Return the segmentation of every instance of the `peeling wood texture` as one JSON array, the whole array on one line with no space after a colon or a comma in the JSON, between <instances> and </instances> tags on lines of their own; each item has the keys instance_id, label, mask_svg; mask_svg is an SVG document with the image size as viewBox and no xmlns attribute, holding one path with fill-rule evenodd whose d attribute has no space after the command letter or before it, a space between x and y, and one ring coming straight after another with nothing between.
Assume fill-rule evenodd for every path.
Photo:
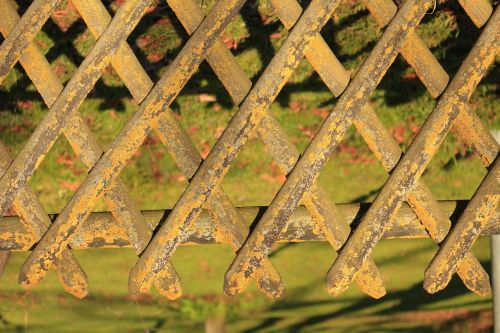
<instances>
[{"instance_id":1,"label":"peeling wood texture","mask_svg":"<svg viewBox=\"0 0 500 333\"><path fill-rule=\"evenodd\" d=\"M0 50L0 84L19 61L50 110L14 160L0 142L0 217L0 251L32 251L20 270L19 283L26 288L34 287L50 269L54 269L65 290L77 297L84 297L89 289L86 276L70 249L91 248L132 247L140 259L130 273L129 288L132 293L145 292L154 285L168 299L178 298L182 293L181 281L169 259L179 245L223 243L229 245L236 255L225 276L224 291L231 296L243 291L252 278L267 296L275 298L285 295L285 287L279 273L267 258L275 242L327 241L339 254L327 275L327 291L334 296L342 293L354 282L369 296L379 298L386 294L382 275L369 255L382 238L430 237L440 248L425 273L424 288L431 293L444 289L455 272L472 292L483 295L490 292L489 276L469 250L478 236L500 234L500 169L498 159L499 145L468 105L469 98L494 61L499 46L500 14L487 0L458 0L480 32L480 37L454 77L450 77L417 34L418 24L433 5L433 0L407 0L398 8L392 0L363 0L369 12L384 31L371 53L352 79L319 33L339 4L340 0L313 0L306 9L296 0L270 0L277 16L290 33L256 82L252 83L221 39L222 33L244 4L246 0L219 0L206 16L195 0L166 0L190 37L158 82L154 83L140 64L126 40L152 0L126 0L113 18L99 0L71 0L97 42L66 86L62 84L33 40L60 1L35 0L21 18L16 11L14 0L0 0L0 31L4 37ZM239 109L204 161L169 107L204 59L210 65ZM369 98L400 53L438 103L404 155L401 150L368 103ZM390 176L372 204L334 204L316 179L351 124L356 128ZM338 100L302 156L268 109L303 58L308 61ZM120 173L151 131L155 131L189 182L188 187L172 210L141 211L119 178ZM420 179L429 162L450 130L454 130L469 146L489 172L470 201L437 201ZM260 138L287 179L269 207L235 207L220 185L225 175L251 135ZM108 65L112 65L138 104L138 109L107 150L103 149L79 114L78 109ZM29 186L28 181L60 135L65 136L88 171L88 176L62 211L56 215L47 215ZM108 204L109 212L95 213L93 208L101 197ZM11 206L17 216L4 216Z\"/></svg>"}]
</instances>

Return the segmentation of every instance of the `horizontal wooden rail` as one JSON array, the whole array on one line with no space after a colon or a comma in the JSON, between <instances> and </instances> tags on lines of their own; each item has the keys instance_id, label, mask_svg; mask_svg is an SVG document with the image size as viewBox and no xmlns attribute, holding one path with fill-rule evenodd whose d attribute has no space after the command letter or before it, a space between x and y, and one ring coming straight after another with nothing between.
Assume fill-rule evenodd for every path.
<instances>
[{"instance_id":1,"label":"horizontal wooden rail","mask_svg":"<svg viewBox=\"0 0 500 333\"><path fill-rule=\"evenodd\" d=\"M110 212L96 212L91 214L76 233L69 244L72 249L99 248L128 248L132 247L125 233ZM291 217L286 228L280 236L278 242L326 241L324 234L317 228L313 219L305 207L300 207ZM8 216L0 220L0 250L19 251L29 251L34 245L31 236L24 228L18 216ZM394 224L385 232L383 238L429 238L429 235L411 208L405 204L399 211ZM218 233L214 219L208 212L204 212L185 236L182 241L182 245L211 244L220 244L225 243L224 237ZM360 204L337 204L338 208L351 228L355 229L361 217L370 207L370 202ZM161 226L172 210L151 210L142 212L150 230L154 230ZM265 211L266 207L240 207L236 209L247 225L246 234L250 231L252 223ZM468 201L441 201L439 206L447 216L459 215L467 205ZM498 210L481 231L481 236L500 234L500 210ZM52 220L58 215L51 215ZM230 223L235 221L226 221Z\"/></svg>"}]
</instances>

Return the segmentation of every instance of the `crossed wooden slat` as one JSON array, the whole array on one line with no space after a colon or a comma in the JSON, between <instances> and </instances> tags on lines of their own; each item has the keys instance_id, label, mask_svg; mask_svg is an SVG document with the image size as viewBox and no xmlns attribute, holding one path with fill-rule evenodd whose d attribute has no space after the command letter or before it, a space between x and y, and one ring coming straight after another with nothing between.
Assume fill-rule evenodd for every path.
<instances>
[{"instance_id":1,"label":"crossed wooden slat","mask_svg":"<svg viewBox=\"0 0 500 333\"><path fill-rule=\"evenodd\" d=\"M401 52L415 68L434 96L439 95L444 88L448 80L445 72L422 42L416 35L411 34ZM372 111L363 109L354 123L366 138L372 133L371 140L366 142L374 142L373 150L380 153L382 161L388 172L394 166L401 154L400 150L394 142L387 134ZM433 199L428 190L422 185L417 185L423 187L408 197L409 202L434 238L438 244L450 228L450 222L437 206L437 202ZM466 109L457 116L461 118L467 118L472 121L463 121L458 124L459 132L468 131L468 136L471 146L487 166L498 151L498 146L493 140L475 114ZM469 288L479 294L485 294L489 292L489 281L486 273L477 260L467 253L461 263L462 269L457 270ZM298 18L299 13L285 12L288 10L292 11L300 8L297 3L285 2L275 3L275 7L281 15L280 19L286 23L290 17ZM369 6L379 22L389 21L392 16L379 12L380 6ZM321 47L316 47L317 43L312 42L307 51L317 51ZM322 71L322 77L333 77L333 71ZM391 8L391 1L378 1L384 3L384 8ZM440 77L436 80L428 73L438 73ZM312 56L311 63L316 64L320 62ZM287 26L291 26L295 23L291 18ZM345 77L345 70L338 74ZM419 57L409 54L412 52L419 55ZM316 52L309 52L311 56ZM439 81L445 82L439 85Z\"/></svg>"},{"instance_id":2,"label":"crossed wooden slat","mask_svg":"<svg viewBox=\"0 0 500 333\"><path fill-rule=\"evenodd\" d=\"M97 170L98 166L98 164L94 169L94 171ZM178 68L173 66L170 68L174 67L172 68ZM57 220L56 223L53 225L56 225L57 224ZM61 216L62 216L65 214L63 213ZM198 30L196 31L201 31L199 30ZM181 57L180 57L181 59L183 58ZM193 38L195 38L194 36ZM191 40L193 40L192 38ZM67 209L66 211L68 211ZM53 226L52 228L54 228ZM214 11L215 11L215 10L214 9ZM209 22L209 24L210 24L210 23ZM201 28L200 27L200 29L201 29ZM195 35L196 37L196 34ZM189 42L188 43L189 45ZM182 53L182 52L181 51L181 53ZM179 59L179 58L178 57L178 59ZM50 232L49 231L49 233L50 233ZM43 243L43 240L42 241Z\"/></svg>"},{"instance_id":3,"label":"crossed wooden slat","mask_svg":"<svg viewBox=\"0 0 500 333\"><path fill-rule=\"evenodd\" d=\"M317 187L310 193L304 201L305 205L317 222L334 248L339 248L349 233L349 229L342 216L321 188ZM284 173L288 173L291 169L299 156L299 152L289 141L278 123L270 113L266 113L263 122L258 128L257 133L269 149L272 155ZM309 61L313 61L315 65L319 67L319 72L327 85L333 90L335 95L341 94L349 78L347 74L343 75L332 75L331 67L341 66L322 38L318 35L313 41L305 53ZM357 281L362 290L373 297L382 297L385 293L380 273L376 269L374 264L370 262L363 268L367 271ZM190 10L192 15L198 11L198 15L201 22L202 14L199 8L191 5ZM232 56L226 48L221 48L220 52ZM230 295L234 292L226 286L225 291ZM240 80L250 80L245 76L241 76ZM169 3L176 12L176 6ZM174 147L181 146L176 143ZM245 73L240 69L239 73ZM321 61L317 58L321 56Z\"/></svg>"},{"instance_id":4,"label":"crossed wooden slat","mask_svg":"<svg viewBox=\"0 0 500 333\"><path fill-rule=\"evenodd\" d=\"M367 106L367 110L361 110L362 114L353 122L364 135L367 141L372 143L372 150L378 152L386 169L390 171L401 155L400 149L387 132L372 110ZM449 228L450 223L445 214L440 211L438 204L427 189L424 187L409 200L421 219L426 222L429 231L434 234L437 241L443 238ZM412 42L406 44L403 50L409 50L410 43L420 57L409 57L410 51L405 52L408 58L412 59L417 71L425 77L429 87L437 87L444 88L448 80L446 73L418 37L414 34L408 39ZM305 55L322 78L338 77L345 82L348 78L348 73L341 67L335 57L331 64L325 60L325 48L329 50L319 35L305 51ZM296 1L274 1L273 5L278 16L285 24L288 29L294 25L301 13L301 8ZM275 156L283 156L286 160L288 155L299 157L295 148L285 140L276 140L276 138L270 138L264 141L270 148L270 152L279 151ZM470 261L474 267L478 267L484 278L484 282L476 292L483 293L488 292L489 288L487 275L477 261L473 257ZM292 154L285 154L282 147L291 147ZM429 72L441 74L437 80L433 79ZM282 170L287 174L293 167L294 163ZM260 137L265 137L267 133L275 132L268 129ZM338 90L336 91L329 86L334 94L338 96ZM357 277L366 276L365 271ZM435 91L435 95L439 95L441 91ZM470 280L464 275L466 283ZM470 282L468 286L474 287ZM308 200L304 200L307 206ZM395 6L392 2L387 2ZM440 81L445 83L440 85ZM437 230L439 225L441 229Z\"/></svg>"},{"instance_id":5,"label":"crossed wooden slat","mask_svg":"<svg viewBox=\"0 0 500 333\"><path fill-rule=\"evenodd\" d=\"M311 4L301 17L289 36L245 99L239 109L210 153L193 178L191 182L164 225L158 232L131 273L130 282L138 285L141 290L148 289L161 267L161 262L170 257L179 242L175 238L175 234L187 227L194 219L205 202L208 194L221 180L239 151L248 138L249 132L263 121L270 105L292 73L295 67L304 55L304 51L311 41L315 38L336 6L336 2L315 1ZM234 284L226 284L225 290L231 294L235 293Z\"/></svg>"},{"instance_id":6,"label":"crossed wooden slat","mask_svg":"<svg viewBox=\"0 0 500 333\"><path fill-rule=\"evenodd\" d=\"M5 214L13 199L22 186L26 185L28 178L42 161L44 156L50 148L74 114L81 103L118 50L124 40L139 20L148 4L148 1L130 0L123 4L120 8L104 34L99 38L95 46L82 63L75 74L54 102L47 115L36 129L20 153L2 176L0 182L2 188L0 192L0 215ZM34 2L12 30L17 31L33 18L29 9L39 2ZM0 53L8 43L13 34L9 34L0 48ZM0 58L0 68L3 68L5 58Z\"/></svg>"},{"instance_id":7,"label":"crossed wooden slat","mask_svg":"<svg viewBox=\"0 0 500 333\"><path fill-rule=\"evenodd\" d=\"M353 122L371 146L372 150L382 158L382 162L388 171L395 165L401 153L398 147L379 123L373 112L364 108ZM408 201L435 240L439 242L439 237L443 237L449 228L450 224L445 215L440 212L435 201L428 190L424 190L409 195ZM468 109L458 115L463 119L471 119L471 122L463 121L459 123L460 130L469 132L469 142L473 142L473 148L487 165L498 152L498 146L489 133ZM485 294L489 292L489 282L487 274L475 258L468 254L463 260L458 271L464 281L469 288L479 294ZM420 71L432 80L427 82L428 89L436 85L429 73L443 73L447 82L447 77L444 71L427 50L430 57L426 57L427 71ZM418 66L418 61L416 65L407 57L409 51L403 52L410 46L415 49L415 53L424 55L422 48L423 43L418 41L416 35L411 35L408 39L407 46L403 48L402 53L414 67ZM390 8L390 1L378 1L378 6L368 6L379 21L384 21L384 14L376 11L381 8ZM441 233L436 233L436 226L444 227ZM389 20L391 16L386 14L385 21ZM372 148L374 142L380 146ZM282 6L282 8L290 8L290 6ZM364 124L360 123L360 119L364 120ZM368 138L369 134L376 134ZM419 67L415 70L419 73ZM420 68L426 68L426 66L421 66ZM392 159L394 164L390 164Z\"/></svg>"},{"instance_id":8,"label":"crossed wooden slat","mask_svg":"<svg viewBox=\"0 0 500 333\"><path fill-rule=\"evenodd\" d=\"M416 68L417 72L430 91L433 96L438 96L446 85L449 77L418 37L412 33L409 37L405 47L403 47L402 52L412 66ZM412 206L426 226L430 233L434 232L434 238L438 243L449 228L450 222L437 206L437 202L431 196L429 191L425 189L416 192L412 200L411 195L408 201L413 204ZM470 289L480 294L485 294L489 292L489 283L487 275L474 257L468 254L462 262L462 266L473 268L468 270L460 269L463 280ZM461 122L459 127L477 133L471 140L479 156L491 160L492 152L498 151L498 147L492 143L490 136L480 134L485 132L481 123L476 120L470 112L463 112L463 118L473 118L473 123ZM400 151L392 139L393 146L397 149L398 153L391 155L385 154L389 160L400 157ZM332 77L332 71L322 71L321 66L319 72L321 77ZM373 113L364 117L366 121L377 119ZM280 3L283 8L294 8L288 3ZM311 50L318 44L313 42L307 50ZM376 134L377 125L368 130ZM485 145L492 149L477 149ZM336 68L337 63L333 63L329 68ZM437 230L437 226L442 226L441 231ZM314 57L309 61L314 65ZM383 135L378 135L379 143ZM274 140L267 142L284 142ZM316 62L316 64L324 64L324 62ZM365 126L371 122L365 121ZM289 14L293 17L296 13ZM383 132L387 138L387 132ZM315 53L309 52L310 56ZM476 128L470 124L477 125Z\"/></svg>"},{"instance_id":9,"label":"crossed wooden slat","mask_svg":"<svg viewBox=\"0 0 500 333\"><path fill-rule=\"evenodd\" d=\"M17 62L22 53L28 46L36 35L41 29L53 11L60 2L60 0L35 0L29 7L23 16L11 31L12 31L0 46L0 83L3 81L9 72Z\"/></svg>"},{"instance_id":10,"label":"crossed wooden slat","mask_svg":"<svg viewBox=\"0 0 500 333\"><path fill-rule=\"evenodd\" d=\"M401 54L416 71L418 75L427 87L433 97L437 97L446 86L448 79L447 74L418 36L414 33L408 37L407 41L401 50ZM439 244L450 228L451 223L444 212L442 212L437 202L432 196L431 192L421 183L417 183L416 190L409 194L407 201L428 231L430 236ZM461 120L454 125L459 134L468 132L468 135L462 135L474 151L482 160L486 167L498 153L499 147L495 140L475 114L466 107L458 116ZM477 259L467 252L459 264L460 268L458 272L467 287L478 294L484 295L490 292L489 277ZM386 140L392 140L391 144L382 145L378 150L386 155L386 160L394 162L393 167L397 162L401 153L394 141L384 132L378 132L369 142L375 140L382 141L385 135ZM390 8L391 0L376 0L380 4L372 9L372 13L380 24L384 22L384 15L378 9L383 7ZM367 118L360 131L363 135L363 128L368 127L373 123L373 114L369 116L364 108L358 117ZM392 158L388 156L397 149L398 154L393 153ZM387 172L393 168L386 167ZM392 144L391 150L386 148ZM354 120L354 124L359 128Z\"/></svg>"},{"instance_id":11,"label":"crossed wooden slat","mask_svg":"<svg viewBox=\"0 0 500 333\"><path fill-rule=\"evenodd\" d=\"M33 244L38 241L49 226L51 222L49 217L44 210L33 191L27 185L21 189L18 196L14 199L13 208L22 218L23 225L31 235ZM69 250L66 249L61 259L57 261L55 268L57 275L66 291L80 298L85 296L88 290L87 277ZM3 14L3 18L0 24L0 30L5 37L19 19L19 18L12 3L8 1L0 1L0 10ZM0 172L3 173L12 161L6 148L0 142L0 162L2 166ZM25 65L31 63L33 56L36 52L32 47L28 47L26 52L21 58L21 63ZM33 73L34 80L37 84L42 82L42 77L38 75L40 73L35 71Z\"/></svg>"},{"instance_id":12,"label":"crossed wooden slat","mask_svg":"<svg viewBox=\"0 0 500 333\"><path fill-rule=\"evenodd\" d=\"M167 147L174 160L186 177L190 179L203 160L188 136L182 129L170 110L166 110L154 123L161 140ZM213 193L206 208L214 215L218 231L231 246L235 252L240 248L245 239L245 234L243 230L243 221L240 215L220 186ZM229 82L238 82L236 86L235 102L239 103L251 87L251 83L221 40L218 37L207 53L206 59L220 79L225 77ZM168 2L189 34L196 30L203 20L204 14L195 2L189 1L170 0ZM278 273L268 260L256 276L257 283L260 289L271 297L278 297L282 295L284 289ZM233 220L232 224L224 223ZM230 83L227 87L231 87Z\"/></svg>"},{"instance_id":13,"label":"crossed wooden slat","mask_svg":"<svg viewBox=\"0 0 500 333\"><path fill-rule=\"evenodd\" d=\"M446 86L449 77L417 35L411 34L402 49L402 54L416 70L422 80L427 86L433 96L438 96ZM388 172L393 167L401 155L401 151L385 130L373 111L369 109L360 116L354 122L367 139L367 142L372 142L372 149L382 155L382 161ZM305 55L333 93L337 96L343 89L349 77L333 54L330 61L324 59L330 50L319 35L305 51ZM437 202L424 186L408 199L417 213L437 242L441 240L449 229L450 223L445 214L440 212ZM293 147L283 138L284 134L280 134L281 139L269 135L273 133L282 133L280 128L269 130L277 125L274 119L266 121L267 131L260 131L261 138L270 137L264 141L269 148L275 159L284 161L288 160L289 156L299 156L294 146L290 151L282 147ZM274 1L273 5L280 19L288 29L293 26L301 13L301 7L294 1ZM391 19L397 7L390 1L376 0L378 1L365 1L379 23L384 25ZM471 279L464 275L464 280L469 287L477 292L483 294L489 292L489 285L487 275L476 259L467 257L467 263L476 269L483 278L479 290L473 283L468 283ZM285 161L282 169L287 174L295 163L288 166ZM198 8L193 6L189 9L193 12ZM306 205L311 200L305 200Z\"/></svg>"},{"instance_id":14,"label":"crossed wooden slat","mask_svg":"<svg viewBox=\"0 0 500 333\"><path fill-rule=\"evenodd\" d=\"M144 218L121 182L117 180L105 195L105 199L113 214L124 227L131 242L139 255L147 244L152 234L147 225ZM63 88L56 75L52 72L48 63L35 45L30 45L21 57L21 62L49 106L54 102ZM142 68L129 47L124 42L118 51L117 56L110 61L131 91L133 96L139 101L143 99L153 84ZM68 126L63 130L73 148L77 153L88 170L92 168L103 152L94 136L79 115L75 114L74 118L70 120ZM98 38L111 18L100 1L74 1L75 5L86 21L95 37ZM170 264L162 276L157 281L157 289L166 296L172 298L180 294L180 280L172 266ZM15 18L17 15L11 5L4 1L8 14Z\"/></svg>"},{"instance_id":15,"label":"crossed wooden slat","mask_svg":"<svg viewBox=\"0 0 500 333\"><path fill-rule=\"evenodd\" d=\"M191 178L197 169L202 160L192 144L189 140L180 135L181 131L174 118L169 115L169 119L160 120L158 123L163 125L165 129L171 127L169 131L169 140L163 140L180 166L184 168L187 177ZM219 68L225 68L229 62L230 71L240 82L248 82L247 86L250 88L251 82L237 63L227 48L223 45L221 41L216 41L206 59L219 76L224 75ZM203 18L203 13L195 3L189 1L185 2L169 1L169 4L189 32L194 31L201 22ZM273 272L274 279L273 284L269 283L269 279L262 280L261 285L266 287L268 295L274 297L280 296L283 291L282 283L281 279L277 273ZM232 233L239 236L230 242L236 252L239 249L245 240L245 233L241 229L242 225L241 221L236 225L232 225L225 229L228 230L239 228ZM224 197L220 195L218 188L212 194L213 198L208 202L209 206L217 206L219 201L222 203L230 201L228 199L222 200ZM382 286L382 293L380 289L373 288L374 281L370 281L372 295L378 297L385 293ZM269 131L269 137L273 140L279 140L282 135L281 131L273 132ZM323 194L322 199L318 205L315 204L309 205L313 207L325 205L326 196ZM226 211L231 212L233 216L238 216L235 209L231 204ZM263 268L264 272L269 270L266 266L271 267L270 263L266 263ZM191 14L183 20L183 12L188 12ZM239 218L231 218L236 221L242 220ZM336 233L329 238L335 239ZM332 79L333 84L337 84Z\"/></svg>"},{"instance_id":16,"label":"crossed wooden slat","mask_svg":"<svg viewBox=\"0 0 500 333\"><path fill-rule=\"evenodd\" d=\"M464 268L458 265L472 246L487 223L499 211L500 195L500 165L498 156L489 172L477 190L455 226L446 238L443 244L427 269L425 275L424 286L429 292L433 293L445 288L451 279L455 271L459 274Z\"/></svg>"},{"instance_id":17,"label":"crossed wooden slat","mask_svg":"<svg viewBox=\"0 0 500 333\"><path fill-rule=\"evenodd\" d=\"M159 136L163 143L167 144L177 161L187 162L189 164L177 162L188 178L191 169L198 164L197 159L192 159L196 150L194 146L186 134L177 123L177 120L171 116L171 111L167 110L168 115L162 116L156 124ZM252 83L239 80L235 74L230 77L229 73L238 73L238 69L242 74L243 72L234 60L227 57L221 58L211 64L214 69L234 100L238 103L244 96ZM241 218L229 199L223 192L219 191L214 197L213 203L210 206L211 210L218 220L227 221L228 219L242 224ZM275 276L279 276L269 262L268 264L269 268L257 278L259 287L268 294L274 293L274 296L279 296L280 291L284 289L277 284ZM161 284L167 292L163 292L164 295L171 299L179 297L181 293L181 282L170 263L169 266L164 272L168 277L175 277L175 281L171 278L167 279ZM224 232L233 248L236 251L244 240L244 236L237 230L238 224L233 226L225 224L219 226L220 232ZM215 45L219 48L211 50L207 58L211 59L211 54L219 51L221 46L225 48L219 40ZM186 21L190 17L187 10L183 10L178 17ZM152 87L152 83L144 72L143 73L147 80L142 80L148 83L148 88ZM179 140L183 144L171 145L175 140ZM136 59L131 51L128 57ZM87 11L88 17L91 18L92 12ZM107 22L103 22L103 24L109 23L110 19L108 14ZM189 4L189 2L185 2L179 6ZM184 154L187 150L192 154ZM133 80L132 75L127 77ZM145 241L149 241L150 235Z\"/></svg>"},{"instance_id":18,"label":"crossed wooden slat","mask_svg":"<svg viewBox=\"0 0 500 333\"><path fill-rule=\"evenodd\" d=\"M162 142L166 144L177 163L188 179L192 176L191 172L196 169L201 159L194 146L172 115L170 110L166 110L168 114L162 115L156 123L157 132ZM210 64L237 104L245 96L251 85L251 81L239 79L245 74L221 41L217 41L208 53L207 58ZM235 251L239 248L244 240L244 236L240 229L243 222L235 207L234 207L225 193L219 188L208 208L215 216L217 221L235 221L234 225L223 224L219 223L219 232L224 234ZM199 24L203 18L203 14L194 2L188 1L181 2L177 1L170 1L170 6L178 9L178 16L190 31L194 31ZM279 275L268 261L264 270L257 276L258 286L270 296L277 297L281 295L283 288L279 279ZM175 284L170 287L171 292L165 295L170 298L175 298L181 295L180 279L176 278ZM194 13L197 13L200 21L196 23L191 21ZM167 270L169 276L177 276L170 266ZM228 52L223 53L223 49Z\"/></svg>"}]
</instances>

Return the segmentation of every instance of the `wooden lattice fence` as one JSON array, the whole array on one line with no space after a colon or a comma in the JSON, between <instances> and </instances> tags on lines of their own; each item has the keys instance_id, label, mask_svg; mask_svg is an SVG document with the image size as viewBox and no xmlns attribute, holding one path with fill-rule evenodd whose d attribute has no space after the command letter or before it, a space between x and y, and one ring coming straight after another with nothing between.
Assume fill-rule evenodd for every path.
<instances>
[{"instance_id":1,"label":"wooden lattice fence","mask_svg":"<svg viewBox=\"0 0 500 333\"><path fill-rule=\"evenodd\" d=\"M483 295L490 292L489 276L469 250L478 236L499 233L500 167L498 163L499 145L468 105L468 101L480 81L494 61L499 45L500 12L486 0L458 0L475 25L482 28L480 36L455 76L451 79L415 31L424 15L433 9L434 0L406 0L399 8L390 0L363 0L365 5L383 30L382 36L352 79L319 33L339 4L340 0L314 0L304 9L294 0L271 0L276 14L290 33L253 86L219 36L244 4L246 0L219 0L206 17L195 0L167 0L168 4L191 36L157 83L153 83L125 41L143 15L152 0L126 0L112 19L100 0L71 0L97 41L69 82L63 85L33 40L61 0L35 0L20 18L12 0L0 0L0 30L5 38L0 47L0 84L18 61L24 69L50 110L15 159L0 144L0 216L4 216L12 206L17 215L0 219L0 251L32 251L20 271L19 283L27 289L37 284L49 269L54 269L65 289L77 297L84 297L88 290L86 275L71 253L72 248L132 246L140 259L130 273L129 288L132 293L145 292L154 284L160 293L171 299L181 296L181 281L169 259L178 246L184 243L228 243L237 255L225 275L224 288L227 295L239 294L253 278L261 290L270 297L283 296L284 286L279 274L267 257L273 244L278 241L326 240L339 254L327 276L327 291L334 296L343 293L354 280L363 292L377 299L385 294L383 278L370 255L377 242L386 237L431 237L440 247L425 273L424 288L432 294L444 288L456 272L471 291ZM168 107L204 59L209 63L239 108L207 157L203 159ZM404 155L367 101L400 52L438 103ZM390 176L372 204L333 204L316 178L351 125L355 126ZM155 131L189 181L189 185L171 211L140 211L118 176L150 131ZM294 146L268 109L304 56L338 100L303 154ZM438 202L420 179L429 162L453 126L489 171L469 202ZM287 178L270 206L262 209L251 207L236 208L219 185L251 134L261 139ZM110 63L140 106L105 152L77 110ZM90 173L58 216L48 216L27 182L61 134L65 136ZM110 213L92 213L101 196L109 206ZM257 220L251 232L245 220ZM450 216L462 212L451 225Z\"/></svg>"}]
</instances>

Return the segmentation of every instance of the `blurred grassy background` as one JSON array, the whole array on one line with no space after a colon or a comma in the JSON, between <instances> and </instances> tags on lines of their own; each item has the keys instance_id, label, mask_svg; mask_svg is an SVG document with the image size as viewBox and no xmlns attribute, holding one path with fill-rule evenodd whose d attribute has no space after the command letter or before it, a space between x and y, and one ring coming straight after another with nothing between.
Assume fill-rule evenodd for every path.
<instances>
[{"instance_id":1,"label":"blurred grassy background","mask_svg":"<svg viewBox=\"0 0 500 333\"><path fill-rule=\"evenodd\" d=\"M16 284L16 276L25 254L15 254L0 282L0 331L60 332L75 331L184 332L201 327L204 317L221 312L228 317L228 332L263 332L374 331L374 326L380 331L456 331L473 324L475 332L491 324L490 299L471 295L458 280L440 295L428 296L421 286L424 269L437 248L428 240L383 241L376 248L375 258L385 276L389 293L382 301L369 300L352 287L347 294L334 299L324 293L324 276L336 255L325 243L282 245L272 258L286 281L288 298L277 302L266 300L254 288L233 300L221 295L222 276L233 256L226 246L183 247L176 252L174 261L184 280L186 297L171 303L154 294L137 300L129 297L126 290L128 273L137 258L129 250L96 250L74 251L89 275L91 295L81 302L66 296L52 275L31 292L22 291ZM172 105L178 119L202 155L206 156L237 108L207 64L203 63ZM414 72L399 56L369 101L404 151L435 104ZM270 109L298 148L303 151L336 100L305 59ZM288 34L266 0L248 1L221 37L254 83ZM335 202L363 202L372 200L388 176L356 131L351 129L320 176L320 181ZM120 176L142 209L172 208L188 183L153 133ZM127 40L149 75L156 81L189 37L165 2L156 1ZM63 1L35 40L63 82L67 82L96 42L69 1ZM435 11L424 18L418 33L450 75L454 74L480 33L456 1L439 0ZM0 87L0 140L6 144L13 155L17 154L48 110L21 67L17 65ZM237 206L269 204L285 179L261 143L254 139L249 141L221 185ZM438 199L469 199L487 172L459 137L450 133L422 178ZM342 63L353 75L376 43L382 32L359 1L344 0L323 30L322 35ZM79 110L104 147L108 147L138 106L110 66ZM58 212L64 207L85 177L87 171L61 136L29 182L48 212ZM490 129L500 129L497 65L482 82L471 99L471 107ZM482 238L474 249L485 265L489 266L488 240ZM123 1L106 1L105 5L113 13ZM214 0L199 1L206 12L212 7ZM22 0L18 11L22 13L31 2ZM95 210L109 210L101 200Z\"/></svg>"}]
</instances>

